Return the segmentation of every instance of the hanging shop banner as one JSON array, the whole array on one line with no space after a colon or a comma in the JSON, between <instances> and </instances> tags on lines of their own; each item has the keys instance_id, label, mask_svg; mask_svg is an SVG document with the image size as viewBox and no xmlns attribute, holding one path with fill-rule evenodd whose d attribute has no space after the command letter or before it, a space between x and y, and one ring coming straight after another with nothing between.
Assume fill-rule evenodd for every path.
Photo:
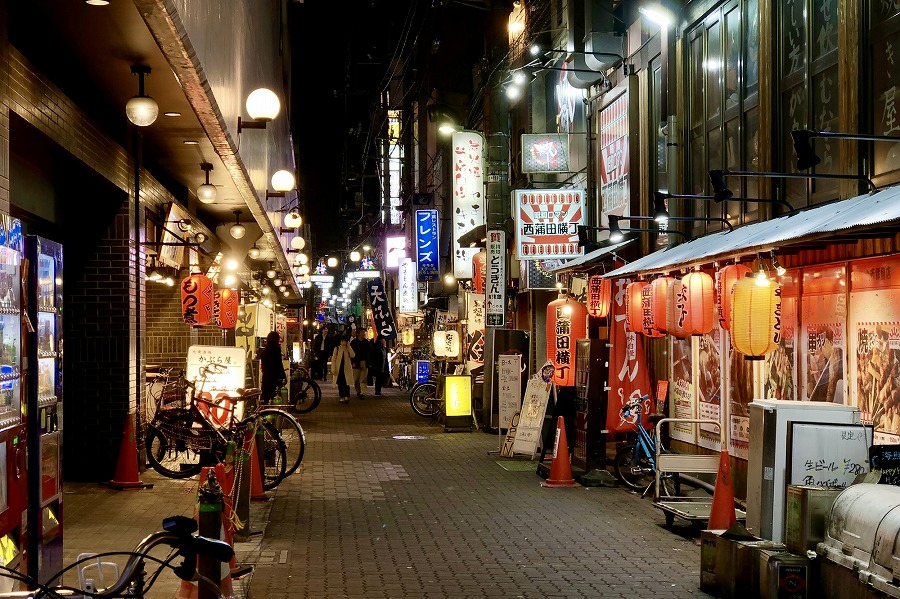
<instances>
[{"instance_id":1,"label":"hanging shop banner","mask_svg":"<svg viewBox=\"0 0 900 599\"><path fill-rule=\"evenodd\" d=\"M576 189L552 189L542 190L524 189L515 191L514 196L516 223L516 252L520 260L556 258L569 259L583 255L583 248L579 246L578 240L577 227L585 224L584 190Z\"/></svg>"},{"instance_id":2,"label":"hanging shop banner","mask_svg":"<svg viewBox=\"0 0 900 599\"><path fill-rule=\"evenodd\" d=\"M875 444L900 444L900 380L897 375L897 369L900 364L900 258L894 256L852 262L850 266L853 285L850 297L849 327L851 340L855 340L856 350L849 353L850 363L848 369L851 395L850 404L859 408L863 422L875 425Z\"/></svg>"},{"instance_id":3,"label":"hanging shop banner","mask_svg":"<svg viewBox=\"0 0 900 599\"><path fill-rule=\"evenodd\" d=\"M569 139L567 134L553 133L542 133L538 134L522 134L522 173L546 173L569 172Z\"/></svg>"},{"instance_id":4,"label":"hanging shop banner","mask_svg":"<svg viewBox=\"0 0 900 599\"><path fill-rule=\"evenodd\" d=\"M611 344L609 370L609 390L608 394L606 426L609 431L634 431L633 423L623 421L620 416L620 410L628 400L646 395L653 396L653 389L651 385L643 347L642 335L628 332L625 325L625 289L632 279L616 279L613 283L613 299L610 338ZM645 402L645 413L650 414L653 399L648 398ZM648 418L642 418L647 427L651 426Z\"/></svg>"},{"instance_id":5,"label":"hanging shop banner","mask_svg":"<svg viewBox=\"0 0 900 599\"><path fill-rule=\"evenodd\" d=\"M473 374L474 369L482 369L484 364L485 304L485 296L482 294L466 293L467 314L466 351L465 357L467 374Z\"/></svg>"},{"instance_id":6,"label":"hanging shop banner","mask_svg":"<svg viewBox=\"0 0 900 599\"><path fill-rule=\"evenodd\" d=\"M607 216L609 213L626 214L630 197L629 176L629 140L628 111L629 93L623 88L623 93L602 108L599 115L599 158L600 196L602 200L602 214Z\"/></svg>"},{"instance_id":7,"label":"hanging shop banner","mask_svg":"<svg viewBox=\"0 0 900 599\"><path fill-rule=\"evenodd\" d=\"M368 279L366 284L372 312L372 318L375 323L375 329L378 335L387 340L396 339L397 333L388 299L386 295L381 278Z\"/></svg>"},{"instance_id":8,"label":"hanging shop banner","mask_svg":"<svg viewBox=\"0 0 900 599\"><path fill-rule=\"evenodd\" d=\"M670 403L669 415L674 418L683 419L696 419L694 400L695 394L695 387L692 374L692 337L681 339L672 337L672 378L669 391ZM691 443L696 443L696 424L672 423L670 430L671 438Z\"/></svg>"},{"instance_id":9,"label":"hanging shop banner","mask_svg":"<svg viewBox=\"0 0 900 599\"><path fill-rule=\"evenodd\" d=\"M486 326L499 327L505 326L506 282L505 264L506 238L504 231L490 230L487 235L487 257L486 292L485 296L486 302Z\"/></svg>"},{"instance_id":10,"label":"hanging shop banner","mask_svg":"<svg viewBox=\"0 0 900 599\"><path fill-rule=\"evenodd\" d=\"M416 264L411 260L406 258L401 261L399 266L398 287L399 302L398 303L400 313L409 314L417 312L418 308L418 297L416 277Z\"/></svg>"},{"instance_id":11,"label":"hanging shop banner","mask_svg":"<svg viewBox=\"0 0 900 599\"><path fill-rule=\"evenodd\" d=\"M439 225L438 211L434 209L416 210L415 218L416 279L420 282L432 282L439 280L439 243L438 239Z\"/></svg>"},{"instance_id":12,"label":"hanging shop banner","mask_svg":"<svg viewBox=\"0 0 900 599\"><path fill-rule=\"evenodd\" d=\"M721 347L725 332L716 322L711 332L696 337L698 341L698 352L696 374L697 378L698 418L703 419L714 420L724 426L721 394L722 386ZM720 429L710 424L700 424L698 444L702 447L715 451L722 451Z\"/></svg>"},{"instance_id":13,"label":"hanging shop banner","mask_svg":"<svg viewBox=\"0 0 900 599\"><path fill-rule=\"evenodd\" d=\"M460 236L484 224L484 157L485 141L480 133L473 131L461 131L452 133L452 190L453 206L452 245L454 252L454 276L458 279L472 279L472 258L478 252L478 248L462 247L457 240Z\"/></svg>"},{"instance_id":14,"label":"hanging shop banner","mask_svg":"<svg viewBox=\"0 0 900 599\"><path fill-rule=\"evenodd\" d=\"M846 270L844 265L803 269L801 294L802 300L802 321L801 342L806 350L806 358L801 366L804 385L802 400L821 401L845 404L844 382L845 362L845 323L847 311L846 296Z\"/></svg>"}]
</instances>

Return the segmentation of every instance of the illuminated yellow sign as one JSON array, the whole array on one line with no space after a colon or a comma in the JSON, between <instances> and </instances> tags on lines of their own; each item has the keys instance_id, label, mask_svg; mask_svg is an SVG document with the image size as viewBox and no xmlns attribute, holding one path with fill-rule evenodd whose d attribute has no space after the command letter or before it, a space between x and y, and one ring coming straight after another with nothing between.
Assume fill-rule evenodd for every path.
<instances>
[{"instance_id":1,"label":"illuminated yellow sign","mask_svg":"<svg viewBox=\"0 0 900 599\"><path fill-rule=\"evenodd\" d=\"M446 417L463 416L468 417L471 413L472 398L471 387L471 376L467 375L448 375L444 377L445 384L444 393Z\"/></svg>"}]
</instances>

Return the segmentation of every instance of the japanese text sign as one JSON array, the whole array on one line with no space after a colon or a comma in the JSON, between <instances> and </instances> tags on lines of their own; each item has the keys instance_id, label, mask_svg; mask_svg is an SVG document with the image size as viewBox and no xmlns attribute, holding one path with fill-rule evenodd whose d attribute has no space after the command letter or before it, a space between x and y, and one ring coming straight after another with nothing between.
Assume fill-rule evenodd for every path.
<instances>
[{"instance_id":1,"label":"japanese text sign","mask_svg":"<svg viewBox=\"0 0 900 599\"><path fill-rule=\"evenodd\" d=\"M400 263L398 277L399 311L402 313L415 313L418 309L418 297L416 277L416 267L414 262L409 259L403 259Z\"/></svg>"},{"instance_id":2,"label":"japanese text sign","mask_svg":"<svg viewBox=\"0 0 900 599\"><path fill-rule=\"evenodd\" d=\"M458 241L458 237L484 224L484 139L480 133L472 131L461 131L452 133L452 183L453 215L452 232L454 255L454 276L458 279L472 279L472 257L478 252L478 248L461 247Z\"/></svg>"},{"instance_id":3,"label":"japanese text sign","mask_svg":"<svg viewBox=\"0 0 900 599\"><path fill-rule=\"evenodd\" d=\"M431 282L439 280L439 243L438 238L439 224L438 211L434 209L417 210L415 214L415 239L416 261L416 279L421 282Z\"/></svg>"},{"instance_id":4,"label":"japanese text sign","mask_svg":"<svg viewBox=\"0 0 900 599\"><path fill-rule=\"evenodd\" d=\"M522 173L540 173L563 172L569 171L569 141L567 133L543 133L539 134L522 134Z\"/></svg>"},{"instance_id":5,"label":"japanese text sign","mask_svg":"<svg viewBox=\"0 0 900 599\"><path fill-rule=\"evenodd\" d=\"M368 279L366 284L372 312L372 318L375 324L376 331L378 335L387 340L396 339L397 335L396 329L388 300L385 291L382 280L379 278Z\"/></svg>"},{"instance_id":6,"label":"japanese text sign","mask_svg":"<svg viewBox=\"0 0 900 599\"><path fill-rule=\"evenodd\" d=\"M501 230L490 230L487 235L487 269L485 291L486 326L502 327L505 323L506 284L505 265L506 237L505 232Z\"/></svg>"},{"instance_id":7,"label":"japanese text sign","mask_svg":"<svg viewBox=\"0 0 900 599\"><path fill-rule=\"evenodd\" d=\"M514 195L516 222L516 253L521 260L557 258L569 259L583 255L583 248L578 245L577 227L584 224L585 213L584 198L584 190L574 189L553 189L541 190L526 189L515 191Z\"/></svg>"}]
</instances>

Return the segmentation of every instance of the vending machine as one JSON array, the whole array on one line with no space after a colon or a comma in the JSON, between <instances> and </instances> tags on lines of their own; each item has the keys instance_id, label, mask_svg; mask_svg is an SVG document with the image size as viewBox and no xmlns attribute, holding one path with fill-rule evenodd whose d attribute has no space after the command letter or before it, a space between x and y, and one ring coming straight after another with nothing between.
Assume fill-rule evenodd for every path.
<instances>
[{"instance_id":1,"label":"vending machine","mask_svg":"<svg viewBox=\"0 0 900 599\"><path fill-rule=\"evenodd\" d=\"M23 240L21 222L0 212L0 565L21 571L24 537L23 514L27 506L27 489L26 438L22 405L22 330L21 307ZM2 577L0 581L0 592L19 590L11 577Z\"/></svg>"},{"instance_id":2,"label":"vending machine","mask_svg":"<svg viewBox=\"0 0 900 599\"><path fill-rule=\"evenodd\" d=\"M27 306L26 339L27 372L26 419L28 446L28 509L26 525L27 574L45 584L49 583L51 576L62 569L62 451L62 347L63 248L60 244L37 236L28 236L25 241L27 270L26 281Z\"/></svg>"}]
</instances>

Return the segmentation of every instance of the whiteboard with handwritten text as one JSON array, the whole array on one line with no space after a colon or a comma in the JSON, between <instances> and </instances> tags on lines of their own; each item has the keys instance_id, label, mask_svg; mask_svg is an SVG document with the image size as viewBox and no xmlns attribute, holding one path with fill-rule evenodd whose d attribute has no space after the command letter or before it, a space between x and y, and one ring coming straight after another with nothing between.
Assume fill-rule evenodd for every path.
<instances>
[{"instance_id":1,"label":"whiteboard with handwritten text","mask_svg":"<svg viewBox=\"0 0 900 599\"><path fill-rule=\"evenodd\" d=\"M869 449L873 441L873 427L864 425L813 423L792 423L789 439L790 484L826 487L846 487L853 483L857 476L869 472Z\"/></svg>"}]
</instances>

